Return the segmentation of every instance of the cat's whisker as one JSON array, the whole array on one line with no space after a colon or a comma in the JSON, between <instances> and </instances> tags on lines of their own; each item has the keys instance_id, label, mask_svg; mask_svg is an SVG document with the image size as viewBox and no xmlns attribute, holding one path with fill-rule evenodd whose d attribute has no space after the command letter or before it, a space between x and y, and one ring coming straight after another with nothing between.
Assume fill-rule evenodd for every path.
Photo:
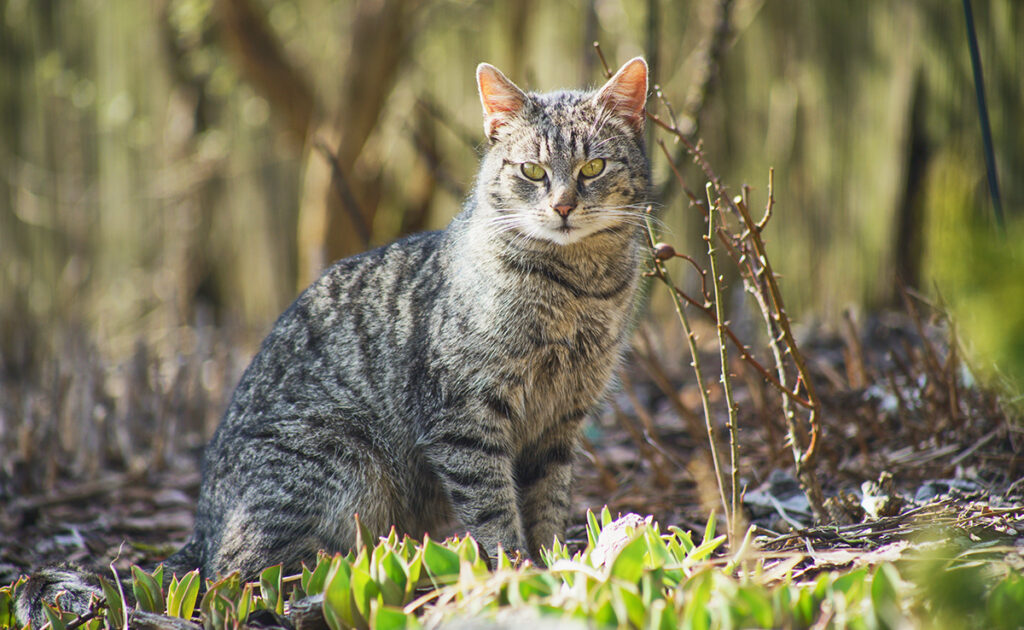
<instances>
[{"instance_id":1,"label":"cat's whisker","mask_svg":"<svg viewBox=\"0 0 1024 630\"><path fill-rule=\"evenodd\" d=\"M613 112L606 106L602 106L601 110L599 111L592 124L589 131L589 138L597 137L603 129L605 125L610 119Z\"/></svg>"}]
</instances>

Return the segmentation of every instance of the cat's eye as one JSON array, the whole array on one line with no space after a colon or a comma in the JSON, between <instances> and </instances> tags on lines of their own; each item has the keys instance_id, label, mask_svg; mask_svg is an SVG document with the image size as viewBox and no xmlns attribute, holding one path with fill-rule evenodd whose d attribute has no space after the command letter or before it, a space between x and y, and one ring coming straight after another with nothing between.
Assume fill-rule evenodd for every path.
<instances>
[{"instance_id":1,"label":"cat's eye","mask_svg":"<svg viewBox=\"0 0 1024 630\"><path fill-rule=\"evenodd\" d=\"M521 170L524 176L531 180L538 181L543 180L546 174L544 168L538 164L531 162L526 162L521 164Z\"/></svg>"},{"instance_id":2,"label":"cat's eye","mask_svg":"<svg viewBox=\"0 0 1024 630\"><path fill-rule=\"evenodd\" d=\"M604 171L605 165L605 160L601 158L595 158L585 163L580 170L580 174L584 177L590 178L595 177Z\"/></svg>"}]
</instances>

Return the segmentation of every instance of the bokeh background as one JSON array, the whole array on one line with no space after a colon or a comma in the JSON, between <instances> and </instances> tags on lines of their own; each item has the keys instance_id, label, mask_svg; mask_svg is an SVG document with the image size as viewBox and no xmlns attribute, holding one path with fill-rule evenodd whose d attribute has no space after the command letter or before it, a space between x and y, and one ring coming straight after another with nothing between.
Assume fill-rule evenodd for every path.
<instances>
[{"instance_id":1,"label":"bokeh background","mask_svg":"<svg viewBox=\"0 0 1024 630\"><path fill-rule=\"evenodd\" d=\"M278 314L328 262L411 232L443 227L459 208L472 182L483 139L473 71L480 61L492 62L526 90L598 85L604 72L592 44L597 39L611 66L642 53L681 126L703 141L710 162L731 189L750 183L755 206L763 203L769 167L775 167L775 214L766 235L792 314L802 322L834 322L848 307L871 314L895 303L895 278L953 306L986 366L995 363L1012 379L1024 362L1024 44L1024 2L988 0L973 3L1007 231L1001 236L992 213L962 5L951 0L824 2L796 0L576 0L561 2L530 0L156 0L132 3L97 0L0 0L0 382L0 446L31 469L32 453L61 443L68 454L47 467L51 478L66 470L88 471L100 465L90 443L131 464L135 433L155 452L187 435L196 449L212 428L241 369ZM680 251L703 251L701 222L673 181L667 160L652 143L652 159L669 238ZM703 191L703 177L670 142L689 187ZM4 461L7 480L20 478L11 455ZM666 104L652 97L650 111L669 118Z\"/></svg>"}]
</instances>

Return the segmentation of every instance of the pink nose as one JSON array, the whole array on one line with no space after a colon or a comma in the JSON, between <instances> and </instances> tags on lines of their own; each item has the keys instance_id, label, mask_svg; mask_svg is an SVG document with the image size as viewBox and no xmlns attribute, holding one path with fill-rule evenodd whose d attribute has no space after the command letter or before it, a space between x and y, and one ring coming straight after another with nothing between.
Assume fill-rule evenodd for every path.
<instances>
[{"instance_id":1,"label":"pink nose","mask_svg":"<svg viewBox=\"0 0 1024 630\"><path fill-rule=\"evenodd\" d=\"M576 207L572 205L555 205L554 209L561 217L566 218Z\"/></svg>"}]
</instances>

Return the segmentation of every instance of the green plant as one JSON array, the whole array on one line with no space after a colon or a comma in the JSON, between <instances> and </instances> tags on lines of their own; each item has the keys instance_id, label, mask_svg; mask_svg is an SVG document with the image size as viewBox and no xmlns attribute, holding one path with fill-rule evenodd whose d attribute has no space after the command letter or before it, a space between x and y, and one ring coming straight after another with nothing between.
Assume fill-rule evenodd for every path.
<instances>
[{"instance_id":1,"label":"green plant","mask_svg":"<svg viewBox=\"0 0 1024 630\"><path fill-rule=\"evenodd\" d=\"M392 533L346 554L322 555L299 575L284 576L279 566L266 569L257 582L242 583L237 573L208 584L197 609L198 575L194 572L171 581L164 598L160 588L161 568L152 574L132 568L136 610L202 622L206 629L236 628L259 608L293 617L304 610L320 615L333 630L348 628L398 629L432 627L460 618L549 617L579 621L597 628L645 628L820 627L855 628L941 627L940 620L955 620L959 627L1012 628L1024 617L1024 576L1013 570L981 570L972 553L909 556L902 561L793 579L788 558L752 551L748 539L735 551L723 556L724 535L718 534L714 516L699 539L674 526L663 532L657 523L633 514L614 519L607 509L587 515L587 544L580 549L556 542L542 553L547 569L527 563L514 564L505 553L498 554L493 572L472 538L418 541ZM108 583L105 602L80 620L51 606L45 610L52 629L121 627L126 619L130 627L134 611L115 585ZM25 580L0 588L0 626L13 626L12 603Z\"/></svg>"}]
</instances>

